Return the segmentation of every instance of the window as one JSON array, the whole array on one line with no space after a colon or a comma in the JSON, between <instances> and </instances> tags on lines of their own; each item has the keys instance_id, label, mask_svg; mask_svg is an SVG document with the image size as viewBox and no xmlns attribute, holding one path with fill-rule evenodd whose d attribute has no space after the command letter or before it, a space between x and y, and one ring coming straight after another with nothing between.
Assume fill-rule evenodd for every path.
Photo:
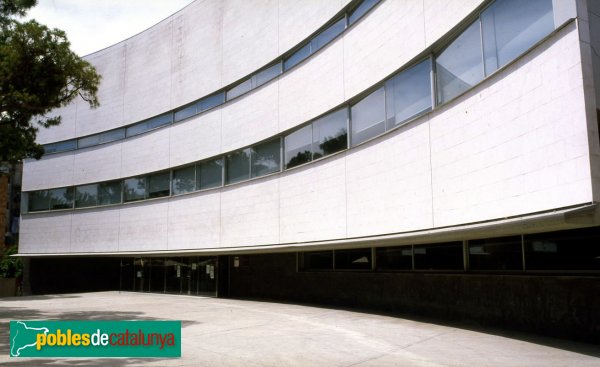
<instances>
[{"instance_id":1,"label":"window","mask_svg":"<svg viewBox=\"0 0 600 367\"><path fill-rule=\"evenodd\" d=\"M118 129L105 132L101 134L100 138L100 142L103 143L111 142L116 140L120 140L125 138L125 128L120 128L122 129Z\"/></svg>"},{"instance_id":2,"label":"window","mask_svg":"<svg viewBox=\"0 0 600 367\"><path fill-rule=\"evenodd\" d=\"M473 270L523 270L522 257L522 245L520 236L513 237L495 238L472 240L469 241L469 268Z\"/></svg>"},{"instance_id":3,"label":"window","mask_svg":"<svg viewBox=\"0 0 600 367\"><path fill-rule=\"evenodd\" d=\"M442 103L450 100L467 90L483 79L483 68L480 29L480 24L478 20L470 26L439 55L436 59L437 89L438 91L438 102Z\"/></svg>"},{"instance_id":4,"label":"window","mask_svg":"<svg viewBox=\"0 0 600 367\"><path fill-rule=\"evenodd\" d=\"M91 184L89 185L77 186L75 190L75 207L80 208L94 206L98 205L98 184Z\"/></svg>"},{"instance_id":5,"label":"window","mask_svg":"<svg viewBox=\"0 0 600 367\"><path fill-rule=\"evenodd\" d=\"M267 82L276 77L282 73L282 66L281 62L280 62L265 69L259 72L252 76L252 88L255 88Z\"/></svg>"},{"instance_id":6,"label":"window","mask_svg":"<svg viewBox=\"0 0 600 367\"><path fill-rule=\"evenodd\" d=\"M310 42L302 47L284 61L284 70L287 70L286 71L294 66L299 63L310 55Z\"/></svg>"},{"instance_id":7,"label":"window","mask_svg":"<svg viewBox=\"0 0 600 367\"><path fill-rule=\"evenodd\" d=\"M170 195L170 171L162 172L150 175L147 178L148 186L147 190L148 198L154 198L168 196Z\"/></svg>"},{"instance_id":8,"label":"window","mask_svg":"<svg viewBox=\"0 0 600 367\"><path fill-rule=\"evenodd\" d=\"M217 187L222 186L223 176L223 160L220 158L208 161L202 163L197 166L199 178L199 183L200 189L205 189Z\"/></svg>"},{"instance_id":9,"label":"window","mask_svg":"<svg viewBox=\"0 0 600 367\"><path fill-rule=\"evenodd\" d=\"M45 154L56 153L67 151L75 150L77 147L77 141L76 139L73 139L69 140L55 143L49 144L44 145L44 150Z\"/></svg>"},{"instance_id":10,"label":"window","mask_svg":"<svg viewBox=\"0 0 600 367\"><path fill-rule=\"evenodd\" d=\"M242 181L246 180L250 178L250 161L251 149L247 148L230 154L226 158L226 182L228 184Z\"/></svg>"},{"instance_id":11,"label":"window","mask_svg":"<svg viewBox=\"0 0 600 367\"><path fill-rule=\"evenodd\" d=\"M144 121L134 125L127 127L126 132L127 137L138 135L150 130L172 123L172 117L173 117L171 113L167 113Z\"/></svg>"},{"instance_id":12,"label":"window","mask_svg":"<svg viewBox=\"0 0 600 367\"><path fill-rule=\"evenodd\" d=\"M313 159L315 159L332 154L341 150L347 149L347 130L348 110L344 108L323 117L313 122Z\"/></svg>"},{"instance_id":13,"label":"window","mask_svg":"<svg viewBox=\"0 0 600 367\"><path fill-rule=\"evenodd\" d=\"M594 227L592 228L582 229L527 235L524 236L525 246L525 266L527 270L600 270L600 227Z\"/></svg>"},{"instance_id":14,"label":"window","mask_svg":"<svg viewBox=\"0 0 600 367\"><path fill-rule=\"evenodd\" d=\"M127 202L141 200L145 199L146 195L146 181L145 177L135 177L133 178L128 178L123 181L124 189L123 191L124 195L124 201Z\"/></svg>"},{"instance_id":15,"label":"window","mask_svg":"<svg viewBox=\"0 0 600 367\"><path fill-rule=\"evenodd\" d=\"M225 99L225 92L221 92L204 98L197 102L197 109L198 113L209 109L224 103Z\"/></svg>"},{"instance_id":16,"label":"window","mask_svg":"<svg viewBox=\"0 0 600 367\"><path fill-rule=\"evenodd\" d=\"M385 83L387 123L387 129L393 128L401 123L427 111L431 110L432 105L431 90L431 61L428 59L400 73Z\"/></svg>"},{"instance_id":17,"label":"window","mask_svg":"<svg viewBox=\"0 0 600 367\"><path fill-rule=\"evenodd\" d=\"M333 251L314 251L312 252L304 252L299 254L299 266L301 270L333 270Z\"/></svg>"},{"instance_id":18,"label":"window","mask_svg":"<svg viewBox=\"0 0 600 367\"><path fill-rule=\"evenodd\" d=\"M98 185L98 205L105 205L116 204L121 203L122 199L122 182L118 180L119 181L115 181L100 183Z\"/></svg>"},{"instance_id":19,"label":"window","mask_svg":"<svg viewBox=\"0 0 600 367\"><path fill-rule=\"evenodd\" d=\"M100 134L95 134L97 135L93 135L81 138L78 139L77 145L79 149L100 144Z\"/></svg>"},{"instance_id":20,"label":"window","mask_svg":"<svg viewBox=\"0 0 600 367\"><path fill-rule=\"evenodd\" d=\"M268 142L252 147L251 160L251 177L257 177L276 172L280 170L280 139L275 139Z\"/></svg>"},{"instance_id":21,"label":"window","mask_svg":"<svg viewBox=\"0 0 600 367\"><path fill-rule=\"evenodd\" d=\"M73 207L73 190L72 186L67 188L62 188L52 189L48 190L50 198L50 210L61 209L68 209Z\"/></svg>"},{"instance_id":22,"label":"window","mask_svg":"<svg viewBox=\"0 0 600 367\"><path fill-rule=\"evenodd\" d=\"M310 124L284 137L285 157L285 167L289 168L308 162L312 160L312 124Z\"/></svg>"},{"instance_id":23,"label":"window","mask_svg":"<svg viewBox=\"0 0 600 367\"><path fill-rule=\"evenodd\" d=\"M230 100L247 92L252 89L251 78L249 78L237 85L227 91L226 96L226 100Z\"/></svg>"},{"instance_id":24,"label":"window","mask_svg":"<svg viewBox=\"0 0 600 367\"><path fill-rule=\"evenodd\" d=\"M526 1L514 0L497 0L481 14L485 68L487 76L516 58L548 34L554 30L554 24L552 5L552 0L530 0Z\"/></svg>"},{"instance_id":25,"label":"window","mask_svg":"<svg viewBox=\"0 0 600 367\"><path fill-rule=\"evenodd\" d=\"M363 0L362 3L351 12L348 18L348 21L349 25L354 23L379 2L379 0Z\"/></svg>"},{"instance_id":26,"label":"window","mask_svg":"<svg viewBox=\"0 0 600 367\"><path fill-rule=\"evenodd\" d=\"M49 197L48 190L39 190L37 191L33 191L28 193L28 208L30 212L39 211L49 210Z\"/></svg>"},{"instance_id":27,"label":"window","mask_svg":"<svg viewBox=\"0 0 600 367\"><path fill-rule=\"evenodd\" d=\"M175 111L174 116L174 121L180 121L196 114L197 112L197 104L192 104Z\"/></svg>"},{"instance_id":28,"label":"window","mask_svg":"<svg viewBox=\"0 0 600 367\"><path fill-rule=\"evenodd\" d=\"M406 246L402 247L398 247L376 248L376 258L377 270L412 270L413 266L413 259L412 261L413 253L412 246Z\"/></svg>"},{"instance_id":29,"label":"window","mask_svg":"<svg viewBox=\"0 0 600 367\"><path fill-rule=\"evenodd\" d=\"M355 146L369 139L385 132L385 109L384 88L381 87L351 107L352 134L351 143Z\"/></svg>"},{"instance_id":30,"label":"window","mask_svg":"<svg viewBox=\"0 0 600 367\"><path fill-rule=\"evenodd\" d=\"M423 245L415 246L413 247L415 269L420 270L464 270L463 251L463 247L462 242L453 242L449 243L430 245Z\"/></svg>"},{"instance_id":31,"label":"window","mask_svg":"<svg viewBox=\"0 0 600 367\"><path fill-rule=\"evenodd\" d=\"M177 195L194 191L196 188L196 167L193 165L187 167L181 168L173 171L172 188L173 195Z\"/></svg>"},{"instance_id":32,"label":"window","mask_svg":"<svg viewBox=\"0 0 600 367\"><path fill-rule=\"evenodd\" d=\"M311 53L315 52L331 41L345 30L346 21L345 18L341 18L328 28L317 35L312 39L310 43L311 49Z\"/></svg>"},{"instance_id":33,"label":"window","mask_svg":"<svg viewBox=\"0 0 600 367\"><path fill-rule=\"evenodd\" d=\"M335 250L335 270L371 270L372 262L372 254L370 248L365 248L363 249L339 250Z\"/></svg>"}]
</instances>

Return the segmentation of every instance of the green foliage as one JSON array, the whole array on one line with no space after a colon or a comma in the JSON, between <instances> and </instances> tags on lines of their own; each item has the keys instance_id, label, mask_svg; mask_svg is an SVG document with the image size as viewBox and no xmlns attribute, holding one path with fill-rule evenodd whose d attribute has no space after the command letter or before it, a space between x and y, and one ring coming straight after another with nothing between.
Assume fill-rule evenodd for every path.
<instances>
[{"instance_id":1,"label":"green foliage","mask_svg":"<svg viewBox=\"0 0 600 367\"><path fill-rule=\"evenodd\" d=\"M23 268L23 264L20 258L13 257L9 256L17 253L17 246L11 246L4 250L1 255L0 260L0 278L17 278L21 277Z\"/></svg>"},{"instance_id":2,"label":"green foliage","mask_svg":"<svg viewBox=\"0 0 600 367\"><path fill-rule=\"evenodd\" d=\"M18 162L25 158L41 158L43 149L35 140L39 125L46 128L60 124L60 116L47 117L46 115L53 109L65 106L79 96L93 108L99 105L97 94L100 77L92 65L82 59L70 50L70 44L64 32L57 29L51 29L32 20L22 24L9 16L14 15L22 15L36 1L28 0L0 0L0 157L0 161Z\"/></svg>"}]
</instances>

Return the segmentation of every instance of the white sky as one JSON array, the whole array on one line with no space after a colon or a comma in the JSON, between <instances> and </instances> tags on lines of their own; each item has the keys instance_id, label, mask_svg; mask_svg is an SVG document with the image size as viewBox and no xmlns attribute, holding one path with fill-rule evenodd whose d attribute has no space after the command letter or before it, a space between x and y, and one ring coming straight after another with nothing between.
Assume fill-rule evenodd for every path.
<instances>
[{"instance_id":1,"label":"white sky","mask_svg":"<svg viewBox=\"0 0 600 367\"><path fill-rule=\"evenodd\" d=\"M130 37L146 29L171 15L194 0L38 0L38 5L30 10L24 19L35 19L40 23L52 28L58 28L66 32L71 45L71 49L81 56L86 55L104 48Z\"/></svg>"}]
</instances>

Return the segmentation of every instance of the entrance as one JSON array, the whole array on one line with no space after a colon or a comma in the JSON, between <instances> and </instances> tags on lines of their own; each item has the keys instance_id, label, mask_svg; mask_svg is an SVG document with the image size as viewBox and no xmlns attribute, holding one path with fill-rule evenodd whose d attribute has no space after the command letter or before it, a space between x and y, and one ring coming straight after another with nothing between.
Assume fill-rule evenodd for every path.
<instances>
[{"instance_id":1,"label":"entrance","mask_svg":"<svg viewBox=\"0 0 600 367\"><path fill-rule=\"evenodd\" d=\"M218 273L216 257L172 257L166 258L150 257L148 258L121 258L121 290L126 291L148 292L191 295L210 296L217 296L217 287Z\"/></svg>"}]
</instances>

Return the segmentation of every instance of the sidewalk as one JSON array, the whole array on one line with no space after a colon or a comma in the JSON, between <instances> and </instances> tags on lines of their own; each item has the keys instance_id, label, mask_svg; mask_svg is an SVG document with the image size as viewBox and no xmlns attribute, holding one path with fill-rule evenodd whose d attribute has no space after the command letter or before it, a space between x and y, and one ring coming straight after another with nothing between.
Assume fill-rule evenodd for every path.
<instances>
[{"instance_id":1,"label":"sidewalk","mask_svg":"<svg viewBox=\"0 0 600 367\"><path fill-rule=\"evenodd\" d=\"M478 366L600 366L600 346L513 333L508 337L386 316L323 308L284 304L183 296L131 293L103 292L95 293L7 298L0 299L0 365L21 366L58 366L62 365L83 366L316 366ZM82 320L105 319L163 319L182 320L182 358L178 359L41 359L9 358L9 320L62 319Z\"/></svg>"}]
</instances>

